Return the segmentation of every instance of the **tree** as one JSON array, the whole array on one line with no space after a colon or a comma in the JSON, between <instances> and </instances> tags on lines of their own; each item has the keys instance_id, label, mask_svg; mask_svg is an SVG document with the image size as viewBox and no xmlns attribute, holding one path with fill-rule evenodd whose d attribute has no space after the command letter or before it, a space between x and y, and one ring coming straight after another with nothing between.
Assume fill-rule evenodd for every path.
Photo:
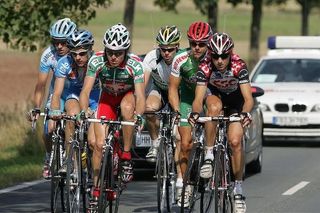
<instances>
[{"instance_id":1,"label":"tree","mask_svg":"<svg viewBox=\"0 0 320 213\"><path fill-rule=\"evenodd\" d=\"M301 35L305 35L303 36L309 35L309 16L312 9L313 8L318 7L319 9L320 5L320 0L296 0L296 1L301 7ZM284 4L288 1L286 0L267 0L266 4L269 5L274 4L279 5Z\"/></svg>"},{"instance_id":2,"label":"tree","mask_svg":"<svg viewBox=\"0 0 320 213\"><path fill-rule=\"evenodd\" d=\"M258 62L259 58L259 49L260 33L260 29L262 17L263 11L262 13L263 0L251 0L252 6L252 14L250 32L250 41L249 54L248 67L250 68L252 67ZM238 4L243 2L243 0L229 0L227 1L231 3L235 6ZM249 0L244 0L247 4Z\"/></svg>"},{"instance_id":3,"label":"tree","mask_svg":"<svg viewBox=\"0 0 320 213\"><path fill-rule=\"evenodd\" d=\"M126 0L124 16L124 24L128 29L131 34L131 44L132 42L133 28L134 18L135 4L135 0Z\"/></svg>"},{"instance_id":4,"label":"tree","mask_svg":"<svg viewBox=\"0 0 320 213\"><path fill-rule=\"evenodd\" d=\"M111 0L32 0L12 0L10 1L1 1L0 8L0 36L5 43L11 47L16 49L20 48L24 50L35 51L38 47L42 48L50 42L49 35L49 29L51 24L56 20L60 18L69 17L79 25L82 24L87 24L89 20L90 20L96 16L95 6L103 6L107 7L111 4Z\"/></svg>"}]
</instances>

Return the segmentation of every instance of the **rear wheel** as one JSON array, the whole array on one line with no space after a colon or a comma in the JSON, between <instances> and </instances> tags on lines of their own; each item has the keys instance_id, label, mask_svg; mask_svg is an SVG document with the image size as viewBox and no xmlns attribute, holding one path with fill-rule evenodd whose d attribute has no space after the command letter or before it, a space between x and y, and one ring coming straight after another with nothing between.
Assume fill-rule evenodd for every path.
<instances>
[{"instance_id":1,"label":"rear wheel","mask_svg":"<svg viewBox=\"0 0 320 213\"><path fill-rule=\"evenodd\" d=\"M224 206L225 202L224 201L226 197L226 191L223 189L224 185L224 178L223 169L224 171L223 165L224 161L223 160L223 154L220 146L218 146L217 149L215 157L214 170L214 185L215 209L215 213L223 213L224 211Z\"/></svg>"}]
</instances>

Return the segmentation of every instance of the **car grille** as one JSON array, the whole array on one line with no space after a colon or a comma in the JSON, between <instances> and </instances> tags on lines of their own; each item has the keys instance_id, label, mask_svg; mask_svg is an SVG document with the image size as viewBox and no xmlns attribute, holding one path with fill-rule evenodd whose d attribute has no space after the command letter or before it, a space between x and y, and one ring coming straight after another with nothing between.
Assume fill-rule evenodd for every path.
<instances>
[{"instance_id":1,"label":"car grille","mask_svg":"<svg viewBox=\"0 0 320 213\"><path fill-rule=\"evenodd\" d=\"M281 103L279 104L275 104L275 110L279 112L289 112L290 107L288 106L290 105ZM306 111L306 105L304 104L293 104L291 107L291 111L294 112L302 112Z\"/></svg>"}]
</instances>

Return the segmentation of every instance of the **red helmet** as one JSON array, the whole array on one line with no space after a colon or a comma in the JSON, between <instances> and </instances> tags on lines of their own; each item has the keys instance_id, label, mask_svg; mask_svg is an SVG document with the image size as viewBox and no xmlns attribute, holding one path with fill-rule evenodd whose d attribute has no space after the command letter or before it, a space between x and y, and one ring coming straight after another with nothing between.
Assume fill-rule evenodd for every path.
<instances>
[{"instance_id":1,"label":"red helmet","mask_svg":"<svg viewBox=\"0 0 320 213\"><path fill-rule=\"evenodd\" d=\"M224 33L215 33L210 40L208 46L209 50L210 50L215 54L221 55L222 54L229 54L232 50L234 46L233 40L232 39L228 34Z\"/></svg>"},{"instance_id":2,"label":"red helmet","mask_svg":"<svg viewBox=\"0 0 320 213\"><path fill-rule=\"evenodd\" d=\"M210 25L207 23L199 21L200 22L195 22L190 25L187 35L189 40L192 40L198 42L205 42L209 40L212 35L212 31Z\"/></svg>"}]
</instances>

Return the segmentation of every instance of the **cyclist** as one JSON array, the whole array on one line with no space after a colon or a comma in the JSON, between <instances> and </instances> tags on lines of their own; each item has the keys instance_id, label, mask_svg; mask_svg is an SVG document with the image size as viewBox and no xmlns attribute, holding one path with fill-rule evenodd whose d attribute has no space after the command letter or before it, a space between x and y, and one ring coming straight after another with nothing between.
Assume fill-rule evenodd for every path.
<instances>
[{"instance_id":1,"label":"cyclist","mask_svg":"<svg viewBox=\"0 0 320 213\"><path fill-rule=\"evenodd\" d=\"M228 127L228 140L232 149L232 166L235 179L235 186L234 190L235 200L235 210L240 213L246 211L246 206L243 194L242 185L244 159L241 141L244 133L244 127L248 126L251 122L251 117L250 113L254 105L249 78L249 73L245 62L237 55L233 52L234 44L232 39L227 33L215 33L209 42L208 47L210 51L205 60L201 62L197 76L197 86L191 114L189 119L193 124L198 118L203 106L203 98L207 95L205 103L207 108L207 116L216 116L220 114L224 106L226 106L226 117L235 113L240 115L243 123L237 122L230 123ZM208 149L212 151L216 134L216 123L211 123L207 126L206 137ZM209 157L206 154L206 159L202 167L205 167L202 174L202 178L209 178L212 174L212 163L213 155Z\"/></svg>"},{"instance_id":2,"label":"cyclist","mask_svg":"<svg viewBox=\"0 0 320 213\"><path fill-rule=\"evenodd\" d=\"M52 43L42 54L40 61L37 84L36 84L34 93L33 102L35 111L40 111L43 100L45 93L46 85L50 75L50 71L54 72L58 60L69 52L69 49L66 44L67 37L77 28L76 24L68 18L58 20L51 26L50 31L49 30ZM46 155L44 164L43 169L43 177L46 179L50 177L50 170L49 166L48 166L51 148L51 131L49 133L47 121L44 128L44 133L43 138L45 146L46 151ZM52 77L50 85L49 90L46 106L48 108L50 107L55 77ZM28 118L30 121L38 119L39 115L38 113L31 113L32 109L28 114ZM63 104L60 105L63 107Z\"/></svg>"},{"instance_id":3,"label":"cyclist","mask_svg":"<svg viewBox=\"0 0 320 213\"><path fill-rule=\"evenodd\" d=\"M90 59L84 85L80 95L80 105L82 110L87 110L88 106L89 95L97 77L99 79L102 90L98 104L96 115L97 118L101 118L101 116L105 116L107 120L117 120L117 107L120 106L123 120L143 120L142 115L145 109L144 67L141 59L137 56L129 52L129 48L131 44L129 32L125 26L119 23L109 28L105 33L103 42L105 47L104 51L98 52ZM102 156L102 151L105 139L107 129L106 125L95 123L94 128L96 141L93 152L93 163L95 188L93 192L95 199L99 196L99 190L97 186L97 179L99 172L100 164ZM123 132L124 150L120 156L123 173L122 179L125 183L131 181L133 177L133 170L130 151L133 135L134 127L130 126L123 126Z\"/></svg>"},{"instance_id":4,"label":"cyclist","mask_svg":"<svg viewBox=\"0 0 320 213\"><path fill-rule=\"evenodd\" d=\"M173 59L179 49L179 43L181 39L181 34L179 30L176 26L172 25L173 26L165 26L160 29L156 38L158 48L151 51L146 55L144 59L145 71L145 84L147 88L146 111L157 111L166 106L168 102L168 85L169 77L171 72L172 64ZM146 156L147 161L155 162L157 157L159 142L159 120L154 116L148 115L146 117L147 125L152 142L152 144ZM182 188L182 176L179 164L179 159L180 141L177 135L175 154L175 159L177 166L177 183L178 187ZM151 81L149 80L151 75Z\"/></svg>"},{"instance_id":5,"label":"cyclist","mask_svg":"<svg viewBox=\"0 0 320 213\"><path fill-rule=\"evenodd\" d=\"M190 48L182 50L174 58L172 64L172 69L169 81L169 102L174 110L181 113L181 118L187 118L189 113L191 112L192 104L194 97L194 92L196 85L196 74L200 60L202 60L207 50L207 43L212 35L212 31L208 23L199 21L191 24L187 32ZM180 125L178 129L181 137L181 148L179 157L182 176L186 172L189 155L192 148L191 125L187 122L180 122ZM188 207L190 203L188 203L191 192L191 188L189 186L186 190L184 202L184 207ZM177 204L181 206L181 195ZM179 89L180 91L180 97L179 94Z\"/></svg>"},{"instance_id":6,"label":"cyclist","mask_svg":"<svg viewBox=\"0 0 320 213\"><path fill-rule=\"evenodd\" d=\"M92 49L94 44L94 40L90 31L80 29L73 32L67 39L67 45L70 50L70 53L59 60L54 74L56 78L52 98L51 109L49 113L51 116L60 117L62 112L60 109L60 101L61 97L65 103L64 108L67 114L72 116L79 114L80 110L79 100L79 96L83 85L89 59L94 53ZM100 91L99 81L95 81L94 89L90 92L89 111L95 111L97 107ZM74 131L74 122L70 121L66 122L65 134L66 144L71 138ZM89 144L94 144L94 138L93 125L90 125L88 133L88 140ZM66 164L60 170L61 174L66 172Z\"/></svg>"}]
</instances>

